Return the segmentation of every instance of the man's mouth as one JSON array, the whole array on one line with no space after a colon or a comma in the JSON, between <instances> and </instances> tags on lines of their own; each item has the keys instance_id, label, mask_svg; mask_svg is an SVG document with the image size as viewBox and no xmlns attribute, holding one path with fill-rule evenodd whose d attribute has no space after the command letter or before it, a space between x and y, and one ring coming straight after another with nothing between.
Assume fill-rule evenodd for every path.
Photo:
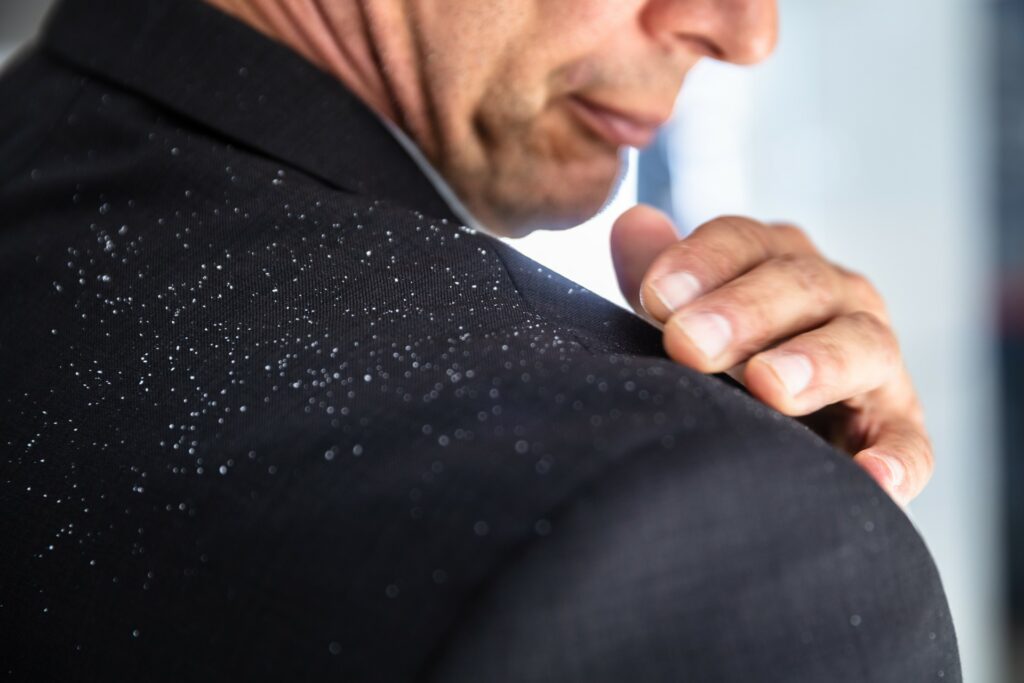
<instances>
[{"instance_id":1,"label":"man's mouth","mask_svg":"<svg viewBox=\"0 0 1024 683\"><path fill-rule=\"evenodd\" d=\"M570 95L567 99L568 107L575 117L587 128L616 147L624 145L640 148L647 147L653 140L659 126L665 122L664 118L656 116L613 109L577 95Z\"/></svg>"}]
</instances>

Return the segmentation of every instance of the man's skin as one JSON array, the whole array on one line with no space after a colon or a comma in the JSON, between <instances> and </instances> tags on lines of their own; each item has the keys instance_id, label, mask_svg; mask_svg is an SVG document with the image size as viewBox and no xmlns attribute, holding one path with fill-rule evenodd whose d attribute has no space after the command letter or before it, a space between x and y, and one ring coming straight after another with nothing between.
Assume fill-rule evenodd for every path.
<instances>
[{"instance_id":1,"label":"man's skin","mask_svg":"<svg viewBox=\"0 0 1024 683\"><path fill-rule=\"evenodd\" d=\"M755 64L770 55L778 37L776 0L346 0L206 0L286 45L335 76L378 114L398 125L414 140L472 213L493 231L510 236L575 225L596 214L615 185L623 145L644 147L669 117L687 72L704 56L736 64ZM827 261L800 229L729 216L708 222L681 241L668 217L641 205L624 213L613 228L612 249L621 289L639 313L664 326L664 345L671 358L705 373L730 371L766 404L806 422L853 456L897 502L905 505L923 489L933 470L933 455L922 412L881 296L864 276Z\"/></svg>"}]
</instances>

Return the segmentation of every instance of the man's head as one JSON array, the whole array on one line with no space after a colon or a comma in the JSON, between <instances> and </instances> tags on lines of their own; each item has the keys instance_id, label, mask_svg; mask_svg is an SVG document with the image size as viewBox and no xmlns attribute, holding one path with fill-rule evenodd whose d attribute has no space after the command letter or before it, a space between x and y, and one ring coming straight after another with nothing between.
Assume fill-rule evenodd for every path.
<instances>
[{"instance_id":1,"label":"man's head","mask_svg":"<svg viewBox=\"0 0 1024 683\"><path fill-rule=\"evenodd\" d=\"M581 222L600 210L618 176L621 147L647 145L656 127L667 119L687 71L704 56L741 64L755 63L770 54L776 39L776 0L345 0L209 0L244 17L333 71L372 107L407 131L468 207L486 226L508 235L521 235L533 229L565 227Z\"/></svg>"}]
</instances>

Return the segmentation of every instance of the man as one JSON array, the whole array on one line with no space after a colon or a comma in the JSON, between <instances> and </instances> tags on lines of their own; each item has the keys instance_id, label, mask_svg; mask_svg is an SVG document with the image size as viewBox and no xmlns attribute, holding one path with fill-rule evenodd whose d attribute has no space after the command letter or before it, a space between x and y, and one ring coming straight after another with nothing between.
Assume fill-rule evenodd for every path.
<instances>
[{"instance_id":1,"label":"man","mask_svg":"<svg viewBox=\"0 0 1024 683\"><path fill-rule=\"evenodd\" d=\"M3 614L8 674L25 679L299 679L485 681L522 680L905 681L960 678L955 636L937 572L925 546L899 507L871 477L904 503L924 485L931 466L919 412L879 299L861 277L826 263L797 229L726 218L678 244L663 217L642 208L623 216L615 235L622 286L665 334L507 248L482 231L511 235L575 223L598 209L615 180L622 145L643 145L666 115L686 70L703 55L745 64L762 59L774 43L774 6L765 0L361 1L347 3L165 0L64 1L37 42L3 76L0 149L3 303ZM824 426L853 459L783 412ZM720 372L745 362L741 385Z\"/></svg>"}]
</instances>

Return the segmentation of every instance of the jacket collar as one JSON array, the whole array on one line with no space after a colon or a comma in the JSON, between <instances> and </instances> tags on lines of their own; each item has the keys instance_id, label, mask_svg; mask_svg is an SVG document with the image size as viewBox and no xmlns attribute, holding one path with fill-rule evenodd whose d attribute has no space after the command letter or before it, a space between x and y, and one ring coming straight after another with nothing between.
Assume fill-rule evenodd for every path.
<instances>
[{"instance_id":1,"label":"jacket collar","mask_svg":"<svg viewBox=\"0 0 1024 683\"><path fill-rule=\"evenodd\" d=\"M459 221L428 179L379 118L336 79L291 50L200 0L62 0L49 16L41 38L44 48L92 74L136 92L241 144L255 149L347 191L387 199L432 216Z\"/></svg>"}]
</instances>

